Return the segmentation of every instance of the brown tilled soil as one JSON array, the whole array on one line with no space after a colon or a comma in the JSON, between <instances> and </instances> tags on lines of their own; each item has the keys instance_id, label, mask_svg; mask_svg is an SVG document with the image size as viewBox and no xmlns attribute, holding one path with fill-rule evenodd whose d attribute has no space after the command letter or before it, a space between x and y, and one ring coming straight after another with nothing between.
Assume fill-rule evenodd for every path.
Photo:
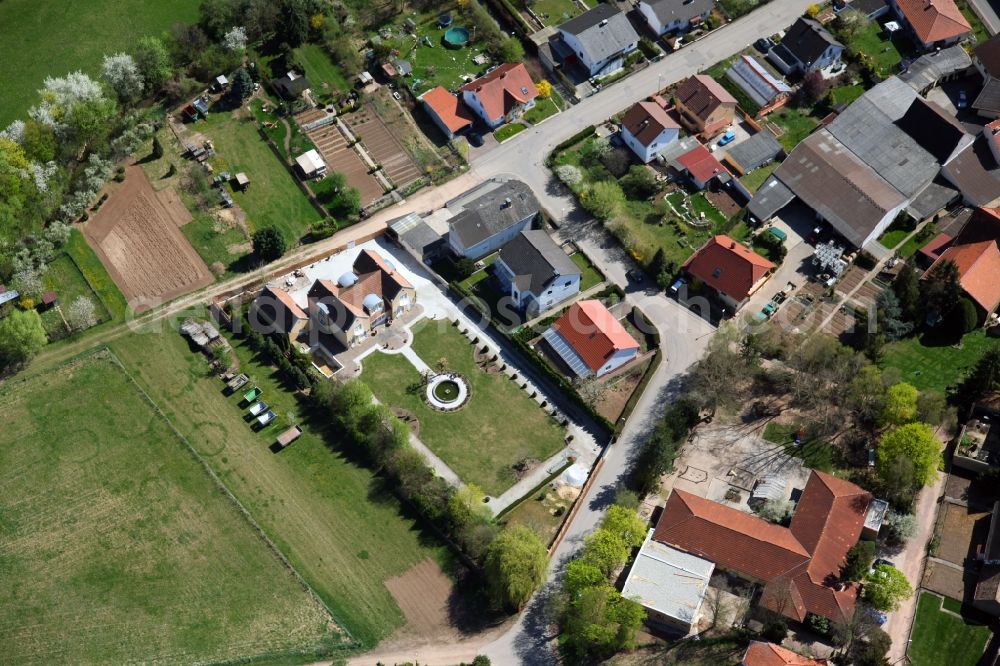
<instances>
[{"instance_id":1,"label":"brown tilled soil","mask_svg":"<svg viewBox=\"0 0 1000 666\"><path fill-rule=\"evenodd\" d=\"M337 171L343 173L349 186L354 187L359 190L362 205L366 205L381 197L384 193L383 189L375 177L369 174L365 164L352 148L348 147L344 137L335 125L328 125L306 132L308 136L322 156L330 171Z\"/></svg>"},{"instance_id":2,"label":"brown tilled soil","mask_svg":"<svg viewBox=\"0 0 1000 666\"><path fill-rule=\"evenodd\" d=\"M419 636L430 637L450 632L449 612L448 607L452 589L452 582L442 571L435 561L428 559L412 567L401 575L385 581L385 585L402 611L407 621L405 631Z\"/></svg>"},{"instance_id":3,"label":"brown tilled soil","mask_svg":"<svg viewBox=\"0 0 1000 666\"><path fill-rule=\"evenodd\" d=\"M112 190L109 200L84 226L83 233L100 258L130 305L139 312L213 282L213 275L179 229L191 219L191 215L171 187L155 193L140 166L132 166L127 169L124 183Z\"/></svg>"}]
</instances>

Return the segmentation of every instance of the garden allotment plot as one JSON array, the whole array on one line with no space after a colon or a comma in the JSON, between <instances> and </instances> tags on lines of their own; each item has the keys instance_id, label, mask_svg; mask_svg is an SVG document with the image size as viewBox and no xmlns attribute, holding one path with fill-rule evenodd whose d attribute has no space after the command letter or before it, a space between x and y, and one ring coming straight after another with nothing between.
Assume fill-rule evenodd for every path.
<instances>
[{"instance_id":1,"label":"garden allotment plot","mask_svg":"<svg viewBox=\"0 0 1000 666\"><path fill-rule=\"evenodd\" d=\"M280 562L109 355L86 359L25 382L9 383L0 394L5 416L0 438L0 584L5 592L0 614L2 663L204 663L314 650L341 638L329 617Z\"/></svg>"}]
</instances>

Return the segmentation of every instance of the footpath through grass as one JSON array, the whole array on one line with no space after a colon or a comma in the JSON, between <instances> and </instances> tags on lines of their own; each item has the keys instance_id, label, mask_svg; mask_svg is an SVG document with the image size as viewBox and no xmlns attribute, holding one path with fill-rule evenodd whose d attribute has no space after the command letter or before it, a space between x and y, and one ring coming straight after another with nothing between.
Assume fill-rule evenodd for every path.
<instances>
[{"instance_id":1,"label":"footpath through grass","mask_svg":"<svg viewBox=\"0 0 1000 666\"><path fill-rule=\"evenodd\" d=\"M174 0L168 3L149 0L90 0L85 3L70 3L63 0L6 0L0 3L0 24L3 36L0 40L0 60L3 64L3 84L0 88L0 130L16 118L27 119L27 109L37 102L36 93L47 76L63 76L81 69L96 79L104 55L131 49L138 38L147 35L159 35L178 22L193 23L197 21L200 0Z\"/></svg>"},{"instance_id":2,"label":"footpath through grass","mask_svg":"<svg viewBox=\"0 0 1000 666\"><path fill-rule=\"evenodd\" d=\"M970 624L964 619L943 611L941 607L942 598L924 591L919 597L912 637L908 652L912 666L937 666L945 662L951 666L975 666L981 658L992 633L987 626Z\"/></svg>"},{"instance_id":3,"label":"footpath through grass","mask_svg":"<svg viewBox=\"0 0 1000 666\"><path fill-rule=\"evenodd\" d=\"M886 345L883 366L898 369L902 375L902 380L911 384L921 390L932 390L943 392L962 377L976 363L987 348L1000 342L987 337L984 331L978 330L963 337L960 341L940 340L931 335L919 335Z\"/></svg>"},{"instance_id":4,"label":"footpath through grass","mask_svg":"<svg viewBox=\"0 0 1000 666\"><path fill-rule=\"evenodd\" d=\"M162 333L132 334L113 342L113 348L136 378L168 414L180 431L188 436L204 458L336 615L337 621L365 646L372 646L401 626L405 620L383 582L431 556L442 560L442 550L433 537L426 537L412 518L400 514L400 504L369 470L353 463L344 451L329 448L318 429L305 424L303 435L290 447L276 455L269 448L281 430L281 423L256 434L244 419L247 410L239 405L239 396L224 396L222 381L207 374L207 362L176 332L165 328ZM283 422L301 422L304 416L293 393L288 392L269 367L258 363L248 346L236 344L241 367L264 392L262 397Z\"/></svg>"},{"instance_id":5,"label":"footpath through grass","mask_svg":"<svg viewBox=\"0 0 1000 666\"><path fill-rule=\"evenodd\" d=\"M517 481L512 465L523 459L544 461L564 447L564 432L519 385L501 372L487 373L475 364L473 345L447 321L419 322L414 327L413 350L433 369L443 359L447 369L461 374L469 383L471 396L467 405L455 412L437 412L428 407L420 390L412 392L409 387L419 383L420 375L411 363L400 355L372 354L364 359L362 381L368 384L377 398L388 405L406 409L416 416L420 424L419 438L467 483L475 483L489 495L498 496Z\"/></svg>"},{"instance_id":6,"label":"footpath through grass","mask_svg":"<svg viewBox=\"0 0 1000 666\"><path fill-rule=\"evenodd\" d=\"M0 394L5 420L0 432L0 540L4 603L0 605L4 664L61 663L206 663L313 651L331 640L328 615L298 584L168 426L110 357L93 357L26 381L12 380Z\"/></svg>"}]
</instances>

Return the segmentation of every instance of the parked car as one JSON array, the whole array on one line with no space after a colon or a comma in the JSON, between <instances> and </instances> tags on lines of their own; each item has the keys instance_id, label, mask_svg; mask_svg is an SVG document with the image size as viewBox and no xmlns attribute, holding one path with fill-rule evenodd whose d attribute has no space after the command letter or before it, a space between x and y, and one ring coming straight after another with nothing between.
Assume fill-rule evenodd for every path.
<instances>
[{"instance_id":1,"label":"parked car","mask_svg":"<svg viewBox=\"0 0 1000 666\"><path fill-rule=\"evenodd\" d=\"M468 135L468 140L471 145L475 147L482 147L484 144L483 136L478 133L473 132Z\"/></svg>"},{"instance_id":2,"label":"parked car","mask_svg":"<svg viewBox=\"0 0 1000 666\"><path fill-rule=\"evenodd\" d=\"M400 100L401 100L401 95L398 91L394 91L392 94L392 95L397 101Z\"/></svg>"},{"instance_id":3,"label":"parked car","mask_svg":"<svg viewBox=\"0 0 1000 666\"><path fill-rule=\"evenodd\" d=\"M958 95L957 108L962 109L967 108L968 104L967 95L966 91L964 89L959 91Z\"/></svg>"},{"instance_id":4,"label":"parked car","mask_svg":"<svg viewBox=\"0 0 1000 666\"><path fill-rule=\"evenodd\" d=\"M753 47L759 52L763 54L768 52L774 45L773 41L768 38L760 38L754 42Z\"/></svg>"},{"instance_id":5,"label":"parked car","mask_svg":"<svg viewBox=\"0 0 1000 666\"><path fill-rule=\"evenodd\" d=\"M721 147L726 145L730 143L735 140L736 136L734 132L731 130L725 133L719 140L717 145Z\"/></svg>"},{"instance_id":6,"label":"parked car","mask_svg":"<svg viewBox=\"0 0 1000 666\"><path fill-rule=\"evenodd\" d=\"M678 295L681 288L688 283L686 278L680 277L671 285L670 290L671 295L676 296Z\"/></svg>"},{"instance_id":7,"label":"parked car","mask_svg":"<svg viewBox=\"0 0 1000 666\"><path fill-rule=\"evenodd\" d=\"M816 226L811 232L807 240L809 244L814 246L818 244L823 230L821 226Z\"/></svg>"},{"instance_id":8,"label":"parked car","mask_svg":"<svg viewBox=\"0 0 1000 666\"><path fill-rule=\"evenodd\" d=\"M872 567L873 569L878 566L882 565L887 566L892 568L896 568L896 566L893 562L883 558L877 558L873 563Z\"/></svg>"},{"instance_id":9,"label":"parked car","mask_svg":"<svg viewBox=\"0 0 1000 666\"><path fill-rule=\"evenodd\" d=\"M868 608L867 613L868 617L875 621L879 626L884 625L887 620L887 615L872 608Z\"/></svg>"},{"instance_id":10,"label":"parked car","mask_svg":"<svg viewBox=\"0 0 1000 666\"><path fill-rule=\"evenodd\" d=\"M634 269L629 269L626 273L626 278L631 282L635 282L640 283L644 281L644 274L641 269L636 268Z\"/></svg>"}]
</instances>

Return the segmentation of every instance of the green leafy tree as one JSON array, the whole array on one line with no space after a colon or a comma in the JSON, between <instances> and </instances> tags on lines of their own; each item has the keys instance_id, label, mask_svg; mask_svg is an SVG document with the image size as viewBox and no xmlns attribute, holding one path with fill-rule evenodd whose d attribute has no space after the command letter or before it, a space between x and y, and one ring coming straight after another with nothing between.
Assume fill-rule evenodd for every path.
<instances>
[{"instance_id":1,"label":"green leafy tree","mask_svg":"<svg viewBox=\"0 0 1000 666\"><path fill-rule=\"evenodd\" d=\"M567 564L563 579L563 589L569 596L574 597L581 591L586 588L601 585L607 582L605 575L598 567L591 563L582 559L574 559Z\"/></svg>"},{"instance_id":2,"label":"green leafy tree","mask_svg":"<svg viewBox=\"0 0 1000 666\"><path fill-rule=\"evenodd\" d=\"M964 335L971 332L977 328L979 324L979 315L975 305L968 297L962 297L959 301L957 309L957 315L958 319L955 323L958 328L960 334Z\"/></svg>"},{"instance_id":3,"label":"green leafy tree","mask_svg":"<svg viewBox=\"0 0 1000 666\"><path fill-rule=\"evenodd\" d=\"M918 415L917 405L919 393L915 387L907 383L897 383L887 389L885 404L882 411L882 421L889 425L902 425L913 421Z\"/></svg>"},{"instance_id":4,"label":"green leafy tree","mask_svg":"<svg viewBox=\"0 0 1000 666\"><path fill-rule=\"evenodd\" d=\"M851 381L847 389L846 399L847 404L861 421L872 422L882 412L886 396L886 391L879 368L872 363L863 367Z\"/></svg>"},{"instance_id":5,"label":"green leafy tree","mask_svg":"<svg viewBox=\"0 0 1000 666\"><path fill-rule=\"evenodd\" d=\"M644 200L656 194L659 189L659 185L651 169L643 165L634 165L629 168L627 175L623 177L621 184L624 192L631 199Z\"/></svg>"},{"instance_id":6,"label":"green leafy tree","mask_svg":"<svg viewBox=\"0 0 1000 666\"><path fill-rule=\"evenodd\" d=\"M922 300L928 313L937 315L944 319L948 319L962 297L959 272L956 264L951 261L944 261L935 265L924 277L920 284Z\"/></svg>"},{"instance_id":7,"label":"green leafy tree","mask_svg":"<svg viewBox=\"0 0 1000 666\"><path fill-rule=\"evenodd\" d=\"M47 337L39 314L35 310L22 311L16 310L0 321L0 362L5 367L14 367L22 365L32 358L47 343Z\"/></svg>"},{"instance_id":8,"label":"green leafy tree","mask_svg":"<svg viewBox=\"0 0 1000 666\"><path fill-rule=\"evenodd\" d=\"M279 41L287 43L290 47L295 48L305 42L309 33L309 10L304 0L282 0L280 4L279 13L280 18L277 25Z\"/></svg>"},{"instance_id":9,"label":"green leafy tree","mask_svg":"<svg viewBox=\"0 0 1000 666\"><path fill-rule=\"evenodd\" d=\"M603 221L611 219L624 206L626 199L621 187L616 181L599 181L588 190L584 191L581 196L581 202L585 208L597 218Z\"/></svg>"},{"instance_id":10,"label":"green leafy tree","mask_svg":"<svg viewBox=\"0 0 1000 666\"><path fill-rule=\"evenodd\" d=\"M232 84L232 93L238 99L242 101L250 97L253 93L254 87L254 83L248 71L241 66L235 73Z\"/></svg>"},{"instance_id":11,"label":"green leafy tree","mask_svg":"<svg viewBox=\"0 0 1000 666\"><path fill-rule=\"evenodd\" d=\"M895 567L889 565L881 564L876 566L874 570L867 578L863 590L863 598L876 610L887 612L895 611L899 608L900 602L912 596L913 589L903 573Z\"/></svg>"},{"instance_id":12,"label":"green leafy tree","mask_svg":"<svg viewBox=\"0 0 1000 666\"><path fill-rule=\"evenodd\" d=\"M266 262L271 262L281 257L285 252L287 248L287 244L281 231L277 227L271 226L266 226L253 233L252 238L252 244L255 252L259 258Z\"/></svg>"},{"instance_id":13,"label":"green leafy tree","mask_svg":"<svg viewBox=\"0 0 1000 666\"><path fill-rule=\"evenodd\" d=\"M941 447L930 426L922 423L910 423L895 428L882 437L877 450L877 465L876 470L884 479L893 462L900 458L910 461L913 466L913 482L918 485L927 485L937 477L937 469L941 459Z\"/></svg>"},{"instance_id":14,"label":"green leafy tree","mask_svg":"<svg viewBox=\"0 0 1000 666\"><path fill-rule=\"evenodd\" d=\"M586 539L581 558L601 570L607 577L627 562L629 552L629 548L619 535L602 528L589 535Z\"/></svg>"},{"instance_id":15,"label":"green leafy tree","mask_svg":"<svg viewBox=\"0 0 1000 666\"><path fill-rule=\"evenodd\" d=\"M515 525L502 530L493 541L487 552L484 568L491 597L499 605L512 610L520 610L528 600L536 588L543 582L548 562L547 551L535 532L524 526Z\"/></svg>"},{"instance_id":16,"label":"green leafy tree","mask_svg":"<svg viewBox=\"0 0 1000 666\"><path fill-rule=\"evenodd\" d=\"M911 322L916 322L920 319L921 305L921 299L919 277L910 262L905 262L892 285L892 290L896 295L901 313L904 319Z\"/></svg>"},{"instance_id":17,"label":"green leafy tree","mask_svg":"<svg viewBox=\"0 0 1000 666\"><path fill-rule=\"evenodd\" d=\"M970 407L985 395L1000 388L1000 345L994 345L985 351L971 371L961 380L954 392L954 397L957 403L966 409Z\"/></svg>"},{"instance_id":18,"label":"green leafy tree","mask_svg":"<svg viewBox=\"0 0 1000 666\"><path fill-rule=\"evenodd\" d=\"M840 573L841 579L847 581L863 581L867 575L874 560L876 551L876 546L874 541L862 540L857 543L847 554Z\"/></svg>"},{"instance_id":19,"label":"green leafy tree","mask_svg":"<svg viewBox=\"0 0 1000 666\"><path fill-rule=\"evenodd\" d=\"M506 63L518 63L523 61L525 57L525 50L520 40L515 37L508 37L500 41L498 48L498 56Z\"/></svg>"},{"instance_id":20,"label":"green leafy tree","mask_svg":"<svg viewBox=\"0 0 1000 666\"><path fill-rule=\"evenodd\" d=\"M635 633L645 619L645 610L636 602L625 598L614 588L606 584L583 589L568 603L562 625L562 637L564 648L574 659L608 657L619 651L634 648Z\"/></svg>"},{"instance_id":21,"label":"green leafy tree","mask_svg":"<svg viewBox=\"0 0 1000 666\"><path fill-rule=\"evenodd\" d=\"M637 547L643 544L647 531L647 524L634 511L616 504L610 507L603 522L604 529L618 536L627 547Z\"/></svg>"},{"instance_id":22,"label":"green leafy tree","mask_svg":"<svg viewBox=\"0 0 1000 666\"><path fill-rule=\"evenodd\" d=\"M153 36L146 36L139 39L133 54L135 62L147 86L147 91L154 94L162 88L170 78L173 72L168 50L161 40Z\"/></svg>"},{"instance_id":23,"label":"green leafy tree","mask_svg":"<svg viewBox=\"0 0 1000 666\"><path fill-rule=\"evenodd\" d=\"M917 414L920 421L933 425L939 424L942 420L946 403L945 397L942 393L931 390L921 391L917 399Z\"/></svg>"}]
</instances>

